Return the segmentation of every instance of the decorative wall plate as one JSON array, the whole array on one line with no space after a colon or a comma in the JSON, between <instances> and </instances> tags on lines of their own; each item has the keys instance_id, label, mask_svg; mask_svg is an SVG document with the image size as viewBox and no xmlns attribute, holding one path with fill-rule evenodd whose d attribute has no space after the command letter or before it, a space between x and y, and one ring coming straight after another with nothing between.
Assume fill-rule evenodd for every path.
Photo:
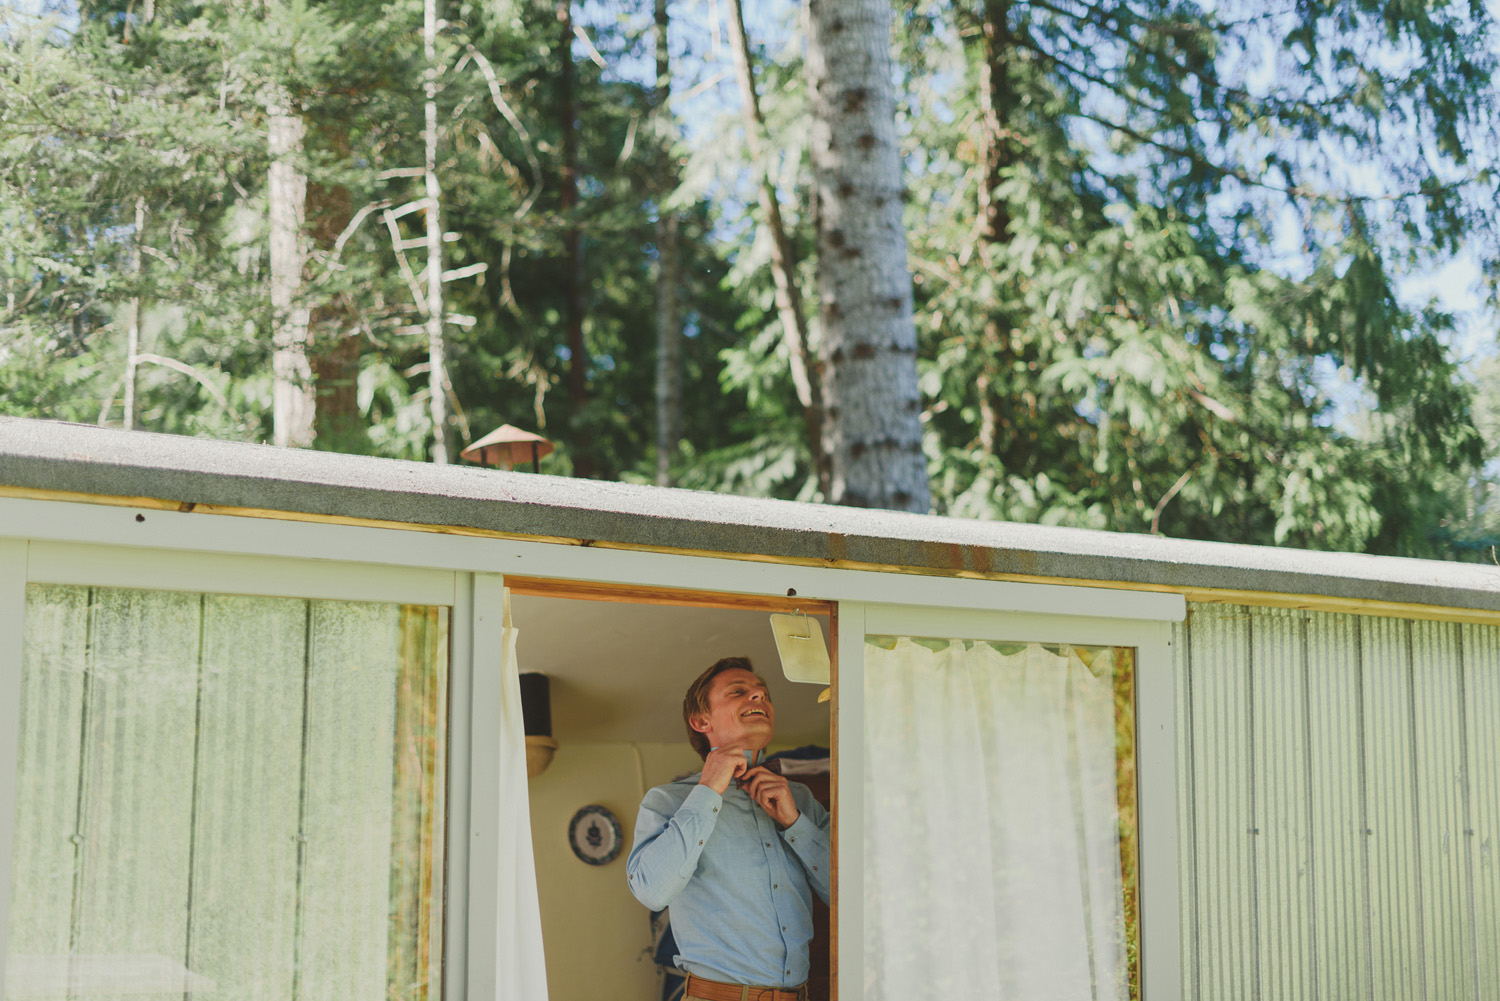
<instances>
[{"instance_id":1,"label":"decorative wall plate","mask_svg":"<svg viewBox=\"0 0 1500 1001\"><path fill-rule=\"evenodd\" d=\"M616 817L609 809L600 805L588 805L578 810L570 821L568 834L570 845L575 855L585 863L598 866L608 864L620 854L623 846L622 830Z\"/></svg>"}]
</instances>

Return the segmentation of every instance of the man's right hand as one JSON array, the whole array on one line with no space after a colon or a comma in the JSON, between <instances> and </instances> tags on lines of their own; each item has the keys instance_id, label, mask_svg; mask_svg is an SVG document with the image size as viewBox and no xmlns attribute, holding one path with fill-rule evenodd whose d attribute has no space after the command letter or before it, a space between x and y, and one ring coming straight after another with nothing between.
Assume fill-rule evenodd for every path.
<instances>
[{"instance_id":1,"label":"man's right hand","mask_svg":"<svg viewBox=\"0 0 1500 1001\"><path fill-rule=\"evenodd\" d=\"M711 750L705 760L699 784L707 786L722 795L733 780L746 772L748 768L743 748L725 746Z\"/></svg>"}]
</instances>

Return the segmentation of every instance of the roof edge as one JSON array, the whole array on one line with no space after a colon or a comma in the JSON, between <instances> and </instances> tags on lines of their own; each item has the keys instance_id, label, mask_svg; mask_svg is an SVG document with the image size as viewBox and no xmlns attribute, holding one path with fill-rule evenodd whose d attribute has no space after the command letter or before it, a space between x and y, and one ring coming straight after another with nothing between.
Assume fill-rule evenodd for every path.
<instances>
[{"instance_id":1,"label":"roof edge","mask_svg":"<svg viewBox=\"0 0 1500 1001\"><path fill-rule=\"evenodd\" d=\"M0 418L0 492L75 501L163 507L212 513L377 525L385 527L857 569L1004 580L1044 580L1195 594L1262 594L1298 608L1310 600L1500 612L1500 569L1473 564L1320 552L856 509L681 490L205 440L18 418Z\"/></svg>"}]
</instances>

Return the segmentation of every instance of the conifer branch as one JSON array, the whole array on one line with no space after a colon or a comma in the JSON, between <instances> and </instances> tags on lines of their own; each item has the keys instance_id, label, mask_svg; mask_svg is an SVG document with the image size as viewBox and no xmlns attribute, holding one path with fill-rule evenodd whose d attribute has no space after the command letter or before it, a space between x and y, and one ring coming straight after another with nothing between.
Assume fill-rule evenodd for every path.
<instances>
[{"instance_id":1,"label":"conifer branch","mask_svg":"<svg viewBox=\"0 0 1500 1001\"><path fill-rule=\"evenodd\" d=\"M504 99L498 78L491 63L473 45L469 45L465 56L457 68L461 70L468 60L472 60L486 80L492 102L521 140L522 149L532 176L532 185L523 201L513 214L516 219L524 217L534 205L542 190L542 169L534 150L531 137L519 117Z\"/></svg>"}]
</instances>

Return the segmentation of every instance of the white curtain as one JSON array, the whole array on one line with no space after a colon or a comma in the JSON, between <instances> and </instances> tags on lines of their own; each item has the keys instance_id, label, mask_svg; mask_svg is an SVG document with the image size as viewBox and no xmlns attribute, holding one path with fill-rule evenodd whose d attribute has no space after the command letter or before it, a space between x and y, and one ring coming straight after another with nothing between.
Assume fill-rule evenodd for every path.
<instances>
[{"instance_id":1,"label":"white curtain","mask_svg":"<svg viewBox=\"0 0 1500 1001\"><path fill-rule=\"evenodd\" d=\"M985 642L899 640L892 647L866 644L866 738L865 876L866 997L872 999L1033 999L1105 1001L1129 997L1119 848L1112 651L1099 651L1088 666L1068 647L1061 655L1034 644L1007 655Z\"/></svg>"},{"instance_id":2,"label":"white curtain","mask_svg":"<svg viewBox=\"0 0 1500 1001\"><path fill-rule=\"evenodd\" d=\"M506 588L503 600L502 667L502 717L500 729L500 865L499 910L495 956L497 992L500 1001L547 1001L547 986L529 811L528 783L517 649L518 629L512 625L510 593Z\"/></svg>"}]
</instances>

